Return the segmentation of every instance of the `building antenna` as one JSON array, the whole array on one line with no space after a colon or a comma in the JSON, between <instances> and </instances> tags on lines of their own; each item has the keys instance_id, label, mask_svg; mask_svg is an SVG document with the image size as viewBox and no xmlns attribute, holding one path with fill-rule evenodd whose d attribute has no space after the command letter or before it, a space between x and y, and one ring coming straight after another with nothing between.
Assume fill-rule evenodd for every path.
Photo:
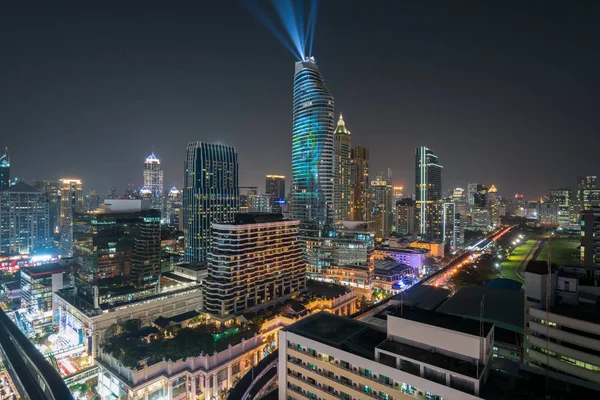
<instances>
[{"instance_id":1,"label":"building antenna","mask_svg":"<svg viewBox=\"0 0 600 400\"><path fill-rule=\"evenodd\" d=\"M546 346L546 354L547 358L546 369L546 393L548 393L549 387L549 374L550 352L549 325L549 315L551 289L551 245L552 235L550 235L548 239L548 261L547 265L548 269L548 274L546 282Z\"/></svg>"},{"instance_id":2,"label":"building antenna","mask_svg":"<svg viewBox=\"0 0 600 400\"><path fill-rule=\"evenodd\" d=\"M479 380L479 369L480 363L483 359L483 355L484 351L483 352L484 343L483 339L484 333L484 324L483 320L484 312L484 295L482 295L481 298L480 304L479 331L480 337L479 360L477 360L477 377Z\"/></svg>"}]
</instances>

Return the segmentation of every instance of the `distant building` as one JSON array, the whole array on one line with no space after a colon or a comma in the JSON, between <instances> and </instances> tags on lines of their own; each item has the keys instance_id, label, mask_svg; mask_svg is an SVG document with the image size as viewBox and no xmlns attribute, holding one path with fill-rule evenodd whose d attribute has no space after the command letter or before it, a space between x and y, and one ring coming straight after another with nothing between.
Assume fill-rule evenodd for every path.
<instances>
[{"instance_id":1,"label":"distant building","mask_svg":"<svg viewBox=\"0 0 600 400\"><path fill-rule=\"evenodd\" d=\"M83 211L83 192L82 181L77 179L65 179L60 179L60 204L59 225L60 237L59 252L62 257L68 257L72 256L73 224L73 217L75 213L79 213Z\"/></svg>"},{"instance_id":2,"label":"distant building","mask_svg":"<svg viewBox=\"0 0 600 400\"><path fill-rule=\"evenodd\" d=\"M475 205L475 196L478 191L478 186L482 186L477 183L469 183L467 186L466 200L469 207L471 207Z\"/></svg>"},{"instance_id":3,"label":"distant building","mask_svg":"<svg viewBox=\"0 0 600 400\"><path fill-rule=\"evenodd\" d=\"M492 227L496 227L499 223L501 214L501 198L496 187L492 184L487 193L487 206L489 210L490 218L491 223Z\"/></svg>"},{"instance_id":4,"label":"distant building","mask_svg":"<svg viewBox=\"0 0 600 400\"><path fill-rule=\"evenodd\" d=\"M250 206L253 202L253 198L258 194L258 187L253 186L251 187L239 187L239 208L241 213L246 213L250 211Z\"/></svg>"},{"instance_id":5,"label":"distant building","mask_svg":"<svg viewBox=\"0 0 600 400\"><path fill-rule=\"evenodd\" d=\"M277 175L266 175L265 190L265 194L270 195L271 197L271 204L269 212L282 212L282 205L284 205L286 200L286 187L285 176Z\"/></svg>"},{"instance_id":6,"label":"distant building","mask_svg":"<svg viewBox=\"0 0 600 400\"><path fill-rule=\"evenodd\" d=\"M5 152L0 158L0 191L5 189L9 187L10 183L10 159L9 154L8 147L5 147Z\"/></svg>"},{"instance_id":7,"label":"distant building","mask_svg":"<svg viewBox=\"0 0 600 400\"><path fill-rule=\"evenodd\" d=\"M346 127L341 112L335 132L334 139L335 162L334 163L334 211L336 220L347 220L350 218L351 198L352 165L351 150L351 133Z\"/></svg>"},{"instance_id":8,"label":"distant building","mask_svg":"<svg viewBox=\"0 0 600 400\"><path fill-rule=\"evenodd\" d=\"M389 177L383 174L376 176L376 180L372 181L370 187L371 193L372 219L374 222L374 226L375 236L377 240L381 240L389 236L392 228L392 222L394 217L392 213L392 187Z\"/></svg>"},{"instance_id":9,"label":"distant building","mask_svg":"<svg viewBox=\"0 0 600 400\"><path fill-rule=\"evenodd\" d=\"M77 295L98 309L101 300L99 298L104 290L108 288L133 286L138 289L149 288L152 292L158 283L160 275L160 211L152 209L131 211L113 211L109 210L92 214L76 214L73 226L74 259L79 268L76 281ZM118 200L122 202L139 202L139 200Z\"/></svg>"},{"instance_id":10,"label":"distant building","mask_svg":"<svg viewBox=\"0 0 600 400\"><path fill-rule=\"evenodd\" d=\"M571 225L574 220L573 215L573 208L572 193L571 189L568 188L550 189L549 203L557 204L558 208L558 220L559 226L564 227Z\"/></svg>"},{"instance_id":11,"label":"distant building","mask_svg":"<svg viewBox=\"0 0 600 400\"><path fill-rule=\"evenodd\" d=\"M61 205L61 185L59 181L35 180L33 186L34 188L42 192L45 196L48 203L49 215L49 224L50 236L59 231L59 225Z\"/></svg>"},{"instance_id":12,"label":"distant building","mask_svg":"<svg viewBox=\"0 0 600 400\"><path fill-rule=\"evenodd\" d=\"M153 152L152 154L145 159L144 165L143 176L144 186L151 192L152 208L160 210L162 209L163 199L163 170L160 161Z\"/></svg>"},{"instance_id":13,"label":"distant building","mask_svg":"<svg viewBox=\"0 0 600 400\"><path fill-rule=\"evenodd\" d=\"M208 252L208 276L204 283L206 292L204 306L206 312L220 319L228 319L247 311L293 296L304 290L306 286L305 266L302 261L302 249L298 240L299 228L299 220L284 220L280 214L237 214L233 222L225 224L213 223L212 249Z\"/></svg>"},{"instance_id":14,"label":"distant building","mask_svg":"<svg viewBox=\"0 0 600 400\"><path fill-rule=\"evenodd\" d=\"M444 244L439 242L425 241L415 241L410 244L410 247L413 248L427 249L432 257L443 258L445 254L444 253Z\"/></svg>"},{"instance_id":15,"label":"distant building","mask_svg":"<svg viewBox=\"0 0 600 400\"><path fill-rule=\"evenodd\" d=\"M369 176L369 152L367 147L353 146L351 153L352 172L351 181L351 195L350 220L361 220L365 221L370 219Z\"/></svg>"},{"instance_id":16,"label":"distant building","mask_svg":"<svg viewBox=\"0 0 600 400\"><path fill-rule=\"evenodd\" d=\"M442 236L442 226L440 205L442 181L442 168L434 151L425 147L418 147L416 150L415 163L415 182L416 204L417 227L418 235L421 239L428 240L440 240Z\"/></svg>"},{"instance_id":17,"label":"distant building","mask_svg":"<svg viewBox=\"0 0 600 400\"><path fill-rule=\"evenodd\" d=\"M442 241L444 244L448 244L451 250L454 251L458 249L458 241L456 229L456 216L457 216L455 204L452 202L442 202Z\"/></svg>"},{"instance_id":18,"label":"distant building","mask_svg":"<svg viewBox=\"0 0 600 400\"><path fill-rule=\"evenodd\" d=\"M182 195L180 189L179 191L174 185L169 191L167 195L166 204L166 221L167 225L174 227L179 230L182 230L181 223L182 201Z\"/></svg>"},{"instance_id":19,"label":"distant building","mask_svg":"<svg viewBox=\"0 0 600 400\"><path fill-rule=\"evenodd\" d=\"M274 195L270 194L257 193L259 194L249 195L248 198L248 213L263 213L280 212L281 210L278 204L275 208L274 204L277 204Z\"/></svg>"},{"instance_id":20,"label":"distant building","mask_svg":"<svg viewBox=\"0 0 600 400\"><path fill-rule=\"evenodd\" d=\"M416 211L415 201L410 198L406 198L401 200L396 203L396 213L395 217L396 221L396 233L399 235L409 235L414 238L416 235L416 218L415 209Z\"/></svg>"},{"instance_id":21,"label":"distant building","mask_svg":"<svg viewBox=\"0 0 600 400\"><path fill-rule=\"evenodd\" d=\"M491 221L489 209L486 207L473 207L471 213L472 215L470 228L477 230L481 230L485 232L489 230L491 225Z\"/></svg>"},{"instance_id":22,"label":"distant building","mask_svg":"<svg viewBox=\"0 0 600 400\"><path fill-rule=\"evenodd\" d=\"M584 267L589 268L596 269L600 268L600 207L594 207L590 209L582 211L581 216L581 244L580 248L581 262Z\"/></svg>"},{"instance_id":23,"label":"distant building","mask_svg":"<svg viewBox=\"0 0 600 400\"><path fill-rule=\"evenodd\" d=\"M455 205L457 213L463 215L461 216L466 216L469 209L468 204L466 200L465 192L463 188L454 188L452 196L452 200Z\"/></svg>"},{"instance_id":24,"label":"distant building","mask_svg":"<svg viewBox=\"0 0 600 400\"><path fill-rule=\"evenodd\" d=\"M541 203L539 206L539 217L538 217L540 225L544 227L559 227L559 208L558 204L552 203Z\"/></svg>"},{"instance_id":25,"label":"distant building","mask_svg":"<svg viewBox=\"0 0 600 400\"><path fill-rule=\"evenodd\" d=\"M187 145L185 168L185 175L183 193L183 228L185 240L185 261L190 262L201 262L206 260L206 256L211 244L213 223L224 223L233 222L235 214L239 212L238 169L237 153L233 147L217 144L212 144L200 142L192 142Z\"/></svg>"},{"instance_id":26,"label":"distant building","mask_svg":"<svg viewBox=\"0 0 600 400\"><path fill-rule=\"evenodd\" d=\"M51 241L49 227L49 209L44 194L23 182L19 182L0 191L0 255L7 256L18 254L25 254L51 246Z\"/></svg>"}]
</instances>

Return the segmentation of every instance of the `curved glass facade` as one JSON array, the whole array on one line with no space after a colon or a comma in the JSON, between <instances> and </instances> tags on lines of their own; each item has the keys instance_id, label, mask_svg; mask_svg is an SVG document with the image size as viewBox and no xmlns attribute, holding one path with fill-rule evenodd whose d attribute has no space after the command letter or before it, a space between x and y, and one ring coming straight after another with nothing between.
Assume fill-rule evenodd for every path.
<instances>
[{"instance_id":1,"label":"curved glass facade","mask_svg":"<svg viewBox=\"0 0 600 400\"><path fill-rule=\"evenodd\" d=\"M334 216L333 211L334 177L334 133L335 129L334 108L334 101L315 62L314 58L310 57L301 62L297 62L295 68L293 102L293 132L292 165L293 176L291 192L292 200L291 212L294 219L300 220L301 236L318 236L330 223Z\"/></svg>"}]
</instances>

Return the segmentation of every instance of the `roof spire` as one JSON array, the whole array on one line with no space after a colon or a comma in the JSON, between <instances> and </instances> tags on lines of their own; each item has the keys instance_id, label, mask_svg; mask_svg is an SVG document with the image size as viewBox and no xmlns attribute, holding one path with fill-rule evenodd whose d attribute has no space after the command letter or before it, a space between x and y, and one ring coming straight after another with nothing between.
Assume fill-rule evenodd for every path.
<instances>
[{"instance_id":1,"label":"roof spire","mask_svg":"<svg viewBox=\"0 0 600 400\"><path fill-rule=\"evenodd\" d=\"M345 121L344 121L342 113L340 111L340 116L338 121L337 126L335 133L340 134L350 134L350 131L347 130L345 126Z\"/></svg>"}]
</instances>

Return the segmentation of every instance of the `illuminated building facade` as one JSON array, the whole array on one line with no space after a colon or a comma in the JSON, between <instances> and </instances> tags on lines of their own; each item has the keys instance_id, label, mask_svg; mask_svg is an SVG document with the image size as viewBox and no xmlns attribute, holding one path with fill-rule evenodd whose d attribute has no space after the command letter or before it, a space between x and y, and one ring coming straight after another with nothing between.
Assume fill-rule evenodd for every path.
<instances>
[{"instance_id":1,"label":"illuminated building facade","mask_svg":"<svg viewBox=\"0 0 600 400\"><path fill-rule=\"evenodd\" d=\"M489 210L491 223L493 227L497 226L500 222L499 217L500 219L501 213L501 199L497 189L494 185L492 185L487 192L487 206Z\"/></svg>"},{"instance_id":2,"label":"illuminated building facade","mask_svg":"<svg viewBox=\"0 0 600 400\"><path fill-rule=\"evenodd\" d=\"M293 218L300 220L300 237L317 238L330 224L334 216L333 212L334 188L334 100L327 87L314 58L308 57L304 61L296 62L294 78L293 107L292 188L291 186L292 202L291 214Z\"/></svg>"},{"instance_id":3,"label":"illuminated building facade","mask_svg":"<svg viewBox=\"0 0 600 400\"><path fill-rule=\"evenodd\" d=\"M153 152L152 154L145 159L143 174L144 187L150 191L152 208L160 210L162 209L163 199L163 170L160 161Z\"/></svg>"},{"instance_id":4,"label":"illuminated building facade","mask_svg":"<svg viewBox=\"0 0 600 400\"><path fill-rule=\"evenodd\" d=\"M7 256L19 253L25 254L48 247L51 243L49 231L49 217L48 204L43 193L22 182L18 182L13 186L0 190L0 255Z\"/></svg>"},{"instance_id":5,"label":"illuminated building facade","mask_svg":"<svg viewBox=\"0 0 600 400\"><path fill-rule=\"evenodd\" d=\"M187 147L186 154L183 196L183 228L185 240L185 262L201 262L206 260L207 253L210 248L212 236L211 229L213 223L225 223L232 222L239 210L238 167L237 153L233 147L224 145L199 142L190 142Z\"/></svg>"},{"instance_id":6,"label":"illuminated building facade","mask_svg":"<svg viewBox=\"0 0 600 400\"><path fill-rule=\"evenodd\" d=\"M371 193L372 219L374 223L375 236L377 240L381 240L389 236L392 228L392 222L393 218L392 209L392 187L389 178L381 174L376 177L376 180L372 181L370 187Z\"/></svg>"},{"instance_id":7,"label":"illuminated building facade","mask_svg":"<svg viewBox=\"0 0 600 400\"><path fill-rule=\"evenodd\" d=\"M416 216L415 212L416 208L414 200L410 198L402 199L396 203L396 211L395 215L396 225L396 233L399 235L409 235L415 238L416 236Z\"/></svg>"},{"instance_id":8,"label":"illuminated building facade","mask_svg":"<svg viewBox=\"0 0 600 400\"><path fill-rule=\"evenodd\" d=\"M6 146L5 152L0 158L0 190L3 190L9 187L10 181L10 161L8 148Z\"/></svg>"},{"instance_id":9,"label":"illuminated building facade","mask_svg":"<svg viewBox=\"0 0 600 400\"><path fill-rule=\"evenodd\" d=\"M352 175L351 170L352 166L351 159L351 133L346 127L341 113L335 132L334 140L335 146L334 185L334 198L335 220L347 220L350 218L351 196L351 181Z\"/></svg>"},{"instance_id":10,"label":"illuminated building facade","mask_svg":"<svg viewBox=\"0 0 600 400\"><path fill-rule=\"evenodd\" d=\"M265 184L265 194L271 196L271 201L270 208L269 212L282 212L285 205L286 199L286 191L285 176L277 175L266 175Z\"/></svg>"},{"instance_id":11,"label":"illuminated building facade","mask_svg":"<svg viewBox=\"0 0 600 400\"><path fill-rule=\"evenodd\" d=\"M454 188L452 196L452 200L456 207L456 212L460 214L464 217L467 215L468 207L467 198L466 200L465 190L462 188Z\"/></svg>"},{"instance_id":12,"label":"illuminated building facade","mask_svg":"<svg viewBox=\"0 0 600 400\"><path fill-rule=\"evenodd\" d=\"M61 186L59 181L35 180L33 186L34 188L40 191L45 195L49 210L49 221L50 237L52 238L52 234L59 231L59 222L61 202L60 191Z\"/></svg>"},{"instance_id":13,"label":"illuminated building facade","mask_svg":"<svg viewBox=\"0 0 600 400\"><path fill-rule=\"evenodd\" d=\"M553 203L558 205L558 220L559 226L563 227L567 227L572 223L573 219L573 205L572 192L570 188L559 188L550 190L549 202Z\"/></svg>"},{"instance_id":14,"label":"illuminated building facade","mask_svg":"<svg viewBox=\"0 0 600 400\"><path fill-rule=\"evenodd\" d=\"M441 205L439 201L441 198L442 174L442 168L434 151L425 147L417 147L415 161L416 166L415 183L416 205L417 231L420 238L426 240L438 240L442 238L441 215Z\"/></svg>"},{"instance_id":15,"label":"illuminated building facade","mask_svg":"<svg viewBox=\"0 0 600 400\"><path fill-rule=\"evenodd\" d=\"M60 204L59 225L60 237L59 252L62 257L68 257L72 256L73 224L73 217L75 213L79 213L83 211L83 194L82 181L77 179L60 179Z\"/></svg>"},{"instance_id":16,"label":"illuminated building facade","mask_svg":"<svg viewBox=\"0 0 600 400\"><path fill-rule=\"evenodd\" d=\"M102 291L103 287L109 287L133 285L138 288L154 287L158 282L160 271L160 211L152 209L135 211L103 211L91 214L76 213L73 225L73 256L78 267L78 274L76 281L78 296L86 300L91 304L98 306L98 291Z\"/></svg>"},{"instance_id":17,"label":"illuminated building facade","mask_svg":"<svg viewBox=\"0 0 600 400\"><path fill-rule=\"evenodd\" d=\"M456 228L457 228L456 219L456 205L452 202L443 202L441 206L442 208L442 242L449 245L451 250L455 251L458 247L458 242Z\"/></svg>"},{"instance_id":18,"label":"illuminated building facade","mask_svg":"<svg viewBox=\"0 0 600 400\"><path fill-rule=\"evenodd\" d=\"M166 208L166 221L167 225L174 227L181 230L180 222L181 222L180 216L182 208L182 195L180 190L173 186L167 195Z\"/></svg>"},{"instance_id":19,"label":"illuminated building facade","mask_svg":"<svg viewBox=\"0 0 600 400\"><path fill-rule=\"evenodd\" d=\"M365 221L370 219L369 176L369 152L367 148L359 146L353 146L351 153L351 195L350 220L361 220Z\"/></svg>"},{"instance_id":20,"label":"illuminated building facade","mask_svg":"<svg viewBox=\"0 0 600 400\"><path fill-rule=\"evenodd\" d=\"M281 214L250 213L236 215L233 223L221 224L213 223L213 237L212 248L208 254L208 276L204 283L205 287L204 304L205 311L219 318L225 319L241 314L247 310L259 307L290 297L305 289L306 285L305 265L302 260L302 248L298 239L299 221L283 219Z\"/></svg>"}]
</instances>

